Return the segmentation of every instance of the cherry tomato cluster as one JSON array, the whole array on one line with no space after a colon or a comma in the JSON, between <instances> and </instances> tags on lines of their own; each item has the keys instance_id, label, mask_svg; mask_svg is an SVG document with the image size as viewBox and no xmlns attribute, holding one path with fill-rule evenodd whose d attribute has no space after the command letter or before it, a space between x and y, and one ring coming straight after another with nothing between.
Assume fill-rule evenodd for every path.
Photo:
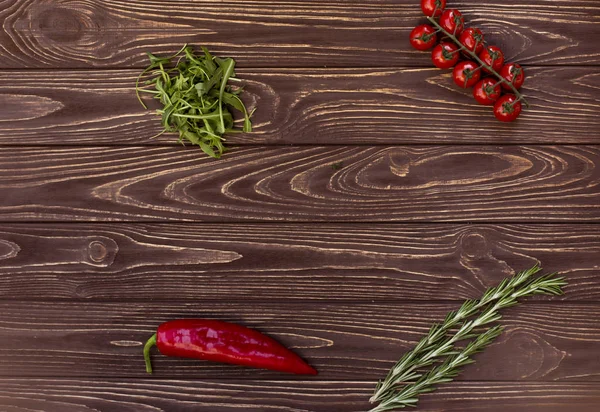
<instances>
[{"instance_id":1,"label":"cherry tomato cluster","mask_svg":"<svg viewBox=\"0 0 600 412\"><path fill-rule=\"evenodd\" d=\"M433 25L423 24L414 28L410 35L410 42L415 49L423 51L432 49L432 63L440 69L453 69L453 80L459 87L466 88L473 87L473 95L476 101L483 105L493 105L495 117L501 121L512 122L520 115L522 108L522 97L518 91L523 84L525 76L523 68L518 63L505 63L504 55L500 48L486 43L483 32L477 28L465 28L462 13L455 9L446 9L446 0L421 0L421 9Z\"/></svg>"}]
</instances>

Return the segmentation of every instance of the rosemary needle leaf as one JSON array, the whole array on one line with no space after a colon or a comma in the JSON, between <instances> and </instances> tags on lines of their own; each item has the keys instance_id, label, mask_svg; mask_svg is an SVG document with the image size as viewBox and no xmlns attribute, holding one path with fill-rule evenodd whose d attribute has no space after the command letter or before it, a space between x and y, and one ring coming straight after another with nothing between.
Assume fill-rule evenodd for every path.
<instances>
[{"instance_id":1,"label":"rosemary needle leaf","mask_svg":"<svg viewBox=\"0 0 600 412\"><path fill-rule=\"evenodd\" d=\"M541 269L537 265L528 270L523 271L510 278L506 278L495 287L488 289L480 300L466 300L458 310L448 313L443 323L432 325L427 335L421 339L413 350L409 352L392 368L383 382L377 386L376 390L370 401L375 402L380 400L398 384L409 382L422 375L413 373L415 370L429 366L440 357L446 356L453 350L454 344L460 340L468 339L474 327L472 320L462 324L461 328L452 341L448 338L443 342L449 330L459 325L459 323L471 317L488 305L503 298L525 283ZM492 320L489 313L486 319Z\"/></svg>"},{"instance_id":2,"label":"rosemary needle leaf","mask_svg":"<svg viewBox=\"0 0 600 412\"><path fill-rule=\"evenodd\" d=\"M474 362L470 357L492 342L503 330L498 326L490 328L482 334L476 333L479 328L501 320L499 311L518 304L518 299L539 294L552 295L561 295L567 283L564 278L558 278L553 274L532 278L534 274L540 271L539 267L535 266L529 270L519 273L512 278L503 280L498 286L487 290L479 301L467 300L460 309L449 313L442 324L434 324L430 329L428 334L419 341L413 350L405 354L390 371L385 379L377 384L374 395L369 399L372 403L380 401L380 405L371 411L378 412L417 405L415 401L419 394L427 392L436 384L451 381L458 373L460 367ZM424 368L432 365L441 358L447 358L443 364L432 369L436 374L420 372ZM474 339L462 350L456 347L455 343L469 339ZM397 388L402 384L406 385L399 393ZM455 327L459 327L455 333L449 333ZM478 314L474 319L468 319Z\"/></svg>"},{"instance_id":3,"label":"rosemary needle leaf","mask_svg":"<svg viewBox=\"0 0 600 412\"><path fill-rule=\"evenodd\" d=\"M471 356L481 351L490 344L503 332L503 326L496 326L489 329L467 345L460 353L450 356L441 364L433 368L416 382L407 385L395 395L386 399L368 412L380 412L409 407L416 407L419 399L419 395L434 391L436 385L453 381L455 377L459 374L460 368L474 362Z\"/></svg>"},{"instance_id":4,"label":"rosemary needle leaf","mask_svg":"<svg viewBox=\"0 0 600 412\"><path fill-rule=\"evenodd\" d=\"M150 64L140 75L136 81L136 94L143 107L147 108L141 97L141 93L150 93L164 106L156 112L161 116L162 131L159 135L166 132L179 132L179 142L187 141L198 146L210 157L219 158L224 152L224 135L239 131L248 132L252 130L251 118L253 111L249 113L242 101L238 96L242 91L241 87L233 88L229 83L235 76L235 61L230 58L224 59L212 56L206 47L202 47L203 53L196 55L191 47L184 45L180 51L172 56L162 57L147 52ZM231 110L239 111L243 116L243 126L241 130L234 128L234 122ZM141 79L147 76L151 77L140 87Z\"/></svg>"}]
</instances>

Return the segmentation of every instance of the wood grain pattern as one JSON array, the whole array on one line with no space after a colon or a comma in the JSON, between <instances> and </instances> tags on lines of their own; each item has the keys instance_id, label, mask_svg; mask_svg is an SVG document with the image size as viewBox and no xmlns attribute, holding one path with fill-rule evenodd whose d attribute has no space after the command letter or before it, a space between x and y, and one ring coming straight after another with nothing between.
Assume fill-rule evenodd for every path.
<instances>
[{"instance_id":1,"label":"wood grain pattern","mask_svg":"<svg viewBox=\"0 0 600 412\"><path fill-rule=\"evenodd\" d=\"M175 411L226 412L262 412L267 411L296 412L363 412L369 409L368 399L372 392L372 384L354 381L330 382L240 381L165 380L153 379L124 381L120 380L56 379L1 379L0 384L0 403L9 412L25 412L42 410L46 412L171 412ZM596 383L453 383L423 397L419 404L419 412L524 412L563 412L569 410L581 412L596 412L600 397L600 385Z\"/></svg>"},{"instance_id":2,"label":"wood grain pattern","mask_svg":"<svg viewBox=\"0 0 600 412\"><path fill-rule=\"evenodd\" d=\"M319 372L318 380L363 380L375 382L386 375L390 367L426 333L432 323L442 321L448 311L458 308L459 303L443 304L405 302L369 304L349 303L288 303L212 302L199 299L195 302L126 302L106 303L45 301L35 302L0 302L0 339L3 343L0 353L0 377L34 376L57 377L144 377L142 347L161 322L171 319L198 317L221 319L247 325L274 337L306 358ZM525 380L538 381L600 381L596 349L600 343L600 309L598 305L578 304L537 304L530 299L522 305L506 311L502 323L506 328L502 336L483 353L477 355L478 362L467 369L460 380L507 381ZM293 375L179 358L167 358L155 352L154 361L155 377L216 379L228 377L232 378L297 379Z\"/></svg>"},{"instance_id":3,"label":"wood grain pattern","mask_svg":"<svg viewBox=\"0 0 600 412\"><path fill-rule=\"evenodd\" d=\"M0 201L0 212L4 221L31 220L54 221L108 220L117 221L175 220L184 221L288 221L448 222L452 221L597 222L600 218L600 154L598 146L525 147L521 146L492 147L488 146L366 147L344 147L268 148L262 147L238 149L219 160L210 160L202 156L198 149L166 148L1 148L0 153L0 190L4 197ZM344 162L341 171L331 167L337 162Z\"/></svg>"},{"instance_id":4,"label":"wood grain pattern","mask_svg":"<svg viewBox=\"0 0 600 412\"><path fill-rule=\"evenodd\" d=\"M93 0L82 2L66 0L2 0L0 10L0 21L3 29L0 33L0 68L44 67L142 67L146 51L171 54L184 43L205 44L218 54L234 56L244 67L289 67L342 66L359 67L411 65L430 66L428 54L411 50L406 40L412 28L424 19L416 1L378 0L369 1L347 0L343 2L312 0L295 0L284 2L241 0L219 1L206 0L186 1L169 1L167 5L152 0ZM596 1L541 0L529 2L527 9L523 9L523 2L508 0L501 3L470 0L451 2L453 6L463 11L468 22L483 29L489 41L502 47L510 58L529 64L600 64L600 51L592 40L600 35L600 7Z\"/></svg>"},{"instance_id":5,"label":"wood grain pattern","mask_svg":"<svg viewBox=\"0 0 600 412\"><path fill-rule=\"evenodd\" d=\"M503 278L540 262L547 271L559 272L569 280L568 294L551 300L584 301L600 301L600 225L434 225L346 224L336 225L232 224L110 224L3 224L0 228L0 298L21 300L50 299L107 299L122 301L144 299L204 301L278 301L341 300L345 301L460 300L479 297L485 289L499 283Z\"/></svg>"},{"instance_id":6,"label":"wood grain pattern","mask_svg":"<svg viewBox=\"0 0 600 412\"><path fill-rule=\"evenodd\" d=\"M532 105L515 124L500 124L466 92L453 87L449 73L432 69L428 53L411 50L407 41L409 30L424 21L416 0L291 0L283 2L248 0L0 0L0 412L166 412L201 411L364 412L376 381L445 313L509 275L538 263L569 278L568 294L559 298L537 297L504 313L505 333L455 381L422 398L420 412L597 412L600 404L600 111L600 47L600 2L587 0L482 1L458 0L448 3L464 12L468 25L481 27L489 40L527 68L525 91ZM160 130L156 116L140 107L131 88L150 51L169 55L185 44L206 45L217 55L235 57L246 84L245 102L256 109L255 133L228 137L233 150L218 162L205 158L197 148L181 148L171 135L150 139ZM145 375L140 347L162 321L181 317L209 317L242 323L265 332L298 352L319 369L321 375L309 379L226 365L154 356L155 376Z\"/></svg>"},{"instance_id":7,"label":"wood grain pattern","mask_svg":"<svg viewBox=\"0 0 600 412\"><path fill-rule=\"evenodd\" d=\"M320 69L239 70L239 76L246 81L245 101L256 109L254 133L227 137L229 144L396 144L431 143L433 134L437 141L445 143L545 143L600 143L600 72L589 67L527 68L526 93L533 107L526 109L516 124L504 124L495 119L490 108L477 105L470 92L454 86L450 72L433 69ZM151 111L145 111L137 101L133 88L139 71L61 71L46 72L0 71L0 106L8 108L0 112L0 144L9 145L99 145L179 145L173 134L153 139L160 131L160 119Z\"/></svg>"}]
</instances>

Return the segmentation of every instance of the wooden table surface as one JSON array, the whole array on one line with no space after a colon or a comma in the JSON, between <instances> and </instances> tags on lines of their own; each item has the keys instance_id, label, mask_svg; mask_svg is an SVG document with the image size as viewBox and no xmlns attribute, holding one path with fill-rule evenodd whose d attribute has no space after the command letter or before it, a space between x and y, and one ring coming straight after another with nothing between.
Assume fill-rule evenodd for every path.
<instances>
[{"instance_id":1,"label":"wooden table surface","mask_svg":"<svg viewBox=\"0 0 600 412\"><path fill-rule=\"evenodd\" d=\"M411 28L424 21L417 0L228 0L0 0L0 412L212 411L365 412L376 381L443 315L507 276L538 263L569 278L564 297L532 299L504 313L505 333L453 382L422 398L418 411L599 412L600 406L600 0L483 1L449 1L527 71L525 91L532 105L515 124L502 124L452 83L449 72L432 68L428 54L412 50L406 41ZM197 147L182 147L171 134L151 139L160 129L158 117L138 104L132 86L146 62L145 51L171 55L185 43L207 46L217 55L236 58L239 77L248 81L244 101L257 108L254 133L229 137L230 152L218 161L205 158ZM162 321L181 317L217 318L255 327L293 348L320 371L319 377L305 378L212 363L154 356L155 375L145 375L141 346Z\"/></svg>"}]
</instances>

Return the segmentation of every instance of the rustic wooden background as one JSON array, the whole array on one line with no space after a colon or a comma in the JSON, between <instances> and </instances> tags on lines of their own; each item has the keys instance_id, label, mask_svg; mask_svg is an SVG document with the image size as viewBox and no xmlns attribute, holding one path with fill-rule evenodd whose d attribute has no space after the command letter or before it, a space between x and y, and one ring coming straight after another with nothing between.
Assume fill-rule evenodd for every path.
<instances>
[{"instance_id":1,"label":"rustic wooden background","mask_svg":"<svg viewBox=\"0 0 600 412\"><path fill-rule=\"evenodd\" d=\"M600 8L599 0L448 1L527 70L526 92L532 105L515 124L499 124L488 109L476 105L468 93L453 86L448 72L432 69L427 54L411 50L406 39L411 28L423 21L417 0L264 0L0 0L0 411L213 411L365 412L375 382L443 314L511 273L538 263L569 278L568 294L558 299L534 299L505 313L506 333L455 381L422 398L419 411L591 412L600 410ZM238 60L238 75L247 80L246 103L257 108L254 134L231 136L232 151L219 161L206 159L197 148L179 146L171 135L150 139L160 128L156 116L140 107L131 87L145 63L145 51L170 54L186 42ZM177 317L214 317L259 328L296 350L320 371L318 378L306 379L264 371L155 356L155 375L145 375L141 346L160 322Z\"/></svg>"}]
</instances>

